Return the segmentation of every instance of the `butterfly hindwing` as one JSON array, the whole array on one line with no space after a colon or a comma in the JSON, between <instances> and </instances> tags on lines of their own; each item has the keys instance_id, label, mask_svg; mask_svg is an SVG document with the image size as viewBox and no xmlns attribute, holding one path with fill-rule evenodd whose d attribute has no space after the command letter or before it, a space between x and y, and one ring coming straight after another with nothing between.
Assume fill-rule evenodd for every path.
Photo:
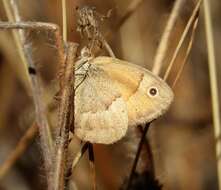
<instances>
[{"instance_id":1,"label":"butterfly hindwing","mask_svg":"<svg viewBox=\"0 0 221 190\"><path fill-rule=\"evenodd\" d=\"M92 65L88 68L86 76L75 92L75 133L81 140L88 141L94 143L98 143L109 144L114 142L122 138L125 134L127 130L128 124L128 117L127 108L126 104L121 95L115 82L111 80L109 76L101 69ZM80 77L76 77L76 85L83 79Z\"/></svg>"}]
</instances>

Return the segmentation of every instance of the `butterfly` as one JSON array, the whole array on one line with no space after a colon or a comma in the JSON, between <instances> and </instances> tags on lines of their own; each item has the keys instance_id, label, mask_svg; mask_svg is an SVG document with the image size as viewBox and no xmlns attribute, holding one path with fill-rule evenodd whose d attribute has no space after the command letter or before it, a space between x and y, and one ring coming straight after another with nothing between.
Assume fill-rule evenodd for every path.
<instances>
[{"instance_id":1,"label":"butterfly","mask_svg":"<svg viewBox=\"0 0 221 190\"><path fill-rule=\"evenodd\" d=\"M75 71L75 86L77 86L75 93L75 127L74 132L81 140L93 143L111 144L119 140L125 136L128 128L129 127L141 125L156 119L167 111L174 97L172 90L163 80L146 69L137 65L116 58L101 56L88 60Z\"/></svg>"}]
</instances>

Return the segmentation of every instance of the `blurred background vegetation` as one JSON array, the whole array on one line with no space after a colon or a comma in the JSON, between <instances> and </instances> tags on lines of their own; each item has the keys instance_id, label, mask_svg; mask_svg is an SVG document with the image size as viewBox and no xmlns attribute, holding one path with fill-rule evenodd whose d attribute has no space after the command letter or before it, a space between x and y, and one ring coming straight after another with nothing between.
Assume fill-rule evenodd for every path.
<instances>
[{"instance_id":1,"label":"blurred background vegetation","mask_svg":"<svg viewBox=\"0 0 221 190\"><path fill-rule=\"evenodd\" d=\"M163 189L174 190L214 190L218 189L214 134L213 130L211 100L207 58L207 51L204 27L204 18L203 9L201 9L194 42L190 55L181 76L174 89L175 99L170 109L167 113L152 124L148 136L153 154L155 170L157 178L163 186ZM97 11L105 15L112 8L111 17L106 20L102 26L103 34L109 33L107 40L110 44L117 57L141 65L150 70L152 69L154 57L167 21L175 1L171 0L81 0L68 0L68 40L82 44L82 39L76 31L76 6L95 6ZM8 156L14 149L21 138L32 124L34 120L34 109L24 72L19 63L20 59L10 31L0 31L0 166L6 160ZM132 132L128 132L128 136L116 144L110 145L95 145L95 155L98 189L119 189L126 177L129 173L138 142L137 135ZM28 38L34 47L34 60L41 75L44 87L44 101L48 108L48 118L52 127L56 127L56 102L55 97L57 86L56 80L58 68L56 51L50 32L27 32ZM0 189L7 190L44 189L45 177L43 170L41 151L39 147L39 135L33 135L26 149L13 166L0 180ZM56 0L18 0L19 11L23 21L34 21L51 22L62 26L61 0ZM178 18L172 31L172 36L169 42L169 49L162 68L161 77L165 71L181 35L194 8L196 1L190 0L185 0L179 14ZM220 63L221 59L220 47L221 39L221 0L211 1L211 9L214 33L218 78L220 82L221 67ZM87 157L85 154L72 175L72 183L79 189L91 189L91 184ZM183 59L187 41L179 54L168 81L171 85L177 73L180 63ZM74 157L80 143L78 139L73 138L70 148L71 156ZM6 13L0 0L0 21L7 21ZM127 12L130 6L135 7L128 18L119 26L119 22Z\"/></svg>"}]
</instances>

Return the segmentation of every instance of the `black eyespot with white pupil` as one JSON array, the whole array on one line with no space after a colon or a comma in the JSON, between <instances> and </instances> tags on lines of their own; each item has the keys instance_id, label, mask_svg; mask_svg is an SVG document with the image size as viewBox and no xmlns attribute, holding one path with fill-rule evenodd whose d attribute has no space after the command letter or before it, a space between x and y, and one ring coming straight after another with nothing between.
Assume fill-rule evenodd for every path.
<instances>
[{"instance_id":1,"label":"black eyespot with white pupil","mask_svg":"<svg viewBox=\"0 0 221 190\"><path fill-rule=\"evenodd\" d=\"M158 89L156 87L152 87L150 88L149 88L148 92L149 96L153 97L157 95L158 95Z\"/></svg>"}]
</instances>

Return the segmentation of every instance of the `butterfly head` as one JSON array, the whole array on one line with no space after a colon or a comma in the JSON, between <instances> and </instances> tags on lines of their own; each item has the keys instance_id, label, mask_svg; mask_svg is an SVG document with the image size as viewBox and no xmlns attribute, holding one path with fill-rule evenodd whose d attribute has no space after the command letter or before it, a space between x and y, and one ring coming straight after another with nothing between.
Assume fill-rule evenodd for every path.
<instances>
[{"instance_id":1,"label":"butterfly head","mask_svg":"<svg viewBox=\"0 0 221 190\"><path fill-rule=\"evenodd\" d=\"M165 81L162 80L158 77L154 77L154 81L153 79L152 82L147 82L145 83L146 87L145 88L146 92L146 96L150 105L149 112L149 121L156 119L167 111L170 106L170 105L172 102L174 97L172 89L167 85Z\"/></svg>"}]
</instances>

